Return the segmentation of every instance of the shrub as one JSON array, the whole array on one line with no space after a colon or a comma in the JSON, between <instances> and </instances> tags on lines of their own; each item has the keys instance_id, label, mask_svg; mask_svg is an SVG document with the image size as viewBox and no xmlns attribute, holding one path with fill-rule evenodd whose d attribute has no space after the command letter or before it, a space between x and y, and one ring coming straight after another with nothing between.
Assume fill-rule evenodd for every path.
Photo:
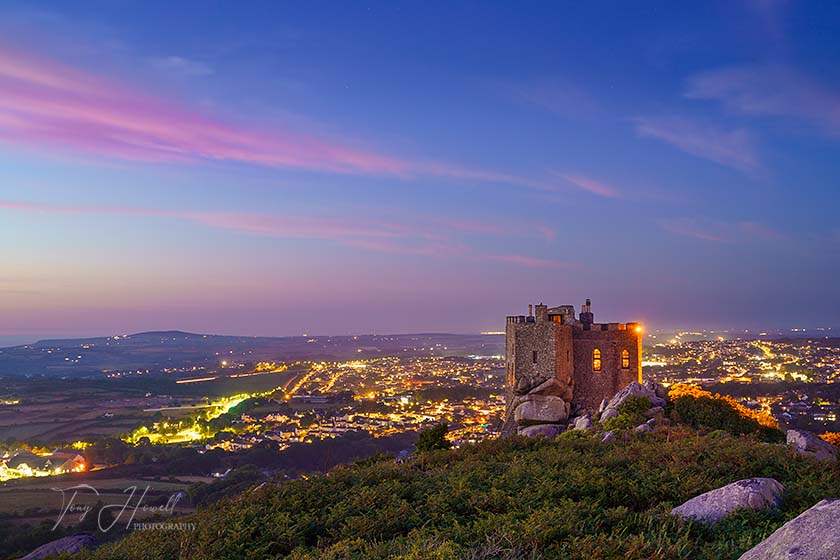
<instances>
[{"instance_id":1,"label":"shrub","mask_svg":"<svg viewBox=\"0 0 840 560\"><path fill-rule=\"evenodd\" d=\"M436 450L451 448L451 443L445 438L448 431L448 425L445 423L440 423L419 432L416 448L420 452L426 452Z\"/></svg>"},{"instance_id":2,"label":"shrub","mask_svg":"<svg viewBox=\"0 0 840 560\"><path fill-rule=\"evenodd\" d=\"M695 385L683 384L676 384L669 389L669 397L673 401L682 397L692 397L696 398L705 397L721 401L727 404L737 412L740 416L753 420L762 426L778 430L779 426L778 422L769 412L761 412L752 410L744 406L731 397L706 391Z\"/></svg>"},{"instance_id":3,"label":"shrub","mask_svg":"<svg viewBox=\"0 0 840 560\"><path fill-rule=\"evenodd\" d=\"M648 398L639 396L629 396L618 408L619 415L609 419L604 424L605 429L609 430L620 429L633 429L646 421L645 413L653 406Z\"/></svg>"},{"instance_id":4,"label":"shrub","mask_svg":"<svg viewBox=\"0 0 840 560\"><path fill-rule=\"evenodd\" d=\"M585 439L589 437L588 431L584 430L576 430L570 429L561 433L557 438L566 439Z\"/></svg>"},{"instance_id":5,"label":"shrub","mask_svg":"<svg viewBox=\"0 0 840 560\"><path fill-rule=\"evenodd\" d=\"M837 447L840 447L840 432L827 432L819 436L821 438L825 441Z\"/></svg>"},{"instance_id":6,"label":"shrub","mask_svg":"<svg viewBox=\"0 0 840 560\"><path fill-rule=\"evenodd\" d=\"M780 430L760 424L755 418L745 416L725 398L719 398L709 395L693 396L685 395L672 400L673 404L673 418L692 427L715 431L722 430L734 435L757 434L763 441L772 442L780 442L784 440L784 436Z\"/></svg>"},{"instance_id":7,"label":"shrub","mask_svg":"<svg viewBox=\"0 0 840 560\"><path fill-rule=\"evenodd\" d=\"M711 432L707 434L707 437L714 439L724 439L728 437L732 437L730 433L722 429L718 429Z\"/></svg>"},{"instance_id":8,"label":"shrub","mask_svg":"<svg viewBox=\"0 0 840 560\"><path fill-rule=\"evenodd\" d=\"M835 496L840 464L793 458L785 447L759 444L752 436L712 440L685 426L676 426L669 433L658 432L612 445L602 445L596 437L552 440L513 437L432 453L409 465L388 461L333 470L328 476L266 484L262 488L219 501L180 521L195 523L196 531L137 531L124 540L81 554L78 560L161 560L181 558L292 558L296 560L474 558L601 560L620 558L632 560L710 560L735 559L793 517L824 498ZM742 512L710 527L670 517L669 509L693 497L737 480L757 476L774 477L786 486L786 496L779 512ZM687 436L674 440L674 433Z\"/></svg>"}]
</instances>

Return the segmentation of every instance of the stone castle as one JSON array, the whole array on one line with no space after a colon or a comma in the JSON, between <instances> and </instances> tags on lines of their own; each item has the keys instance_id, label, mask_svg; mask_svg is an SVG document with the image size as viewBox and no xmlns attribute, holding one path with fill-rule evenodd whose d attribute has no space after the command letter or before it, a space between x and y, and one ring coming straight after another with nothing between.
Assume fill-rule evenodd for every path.
<instances>
[{"instance_id":1,"label":"stone castle","mask_svg":"<svg viewBox=\"0 0 840 560\"><path fill-rule=\"evenodd\" d=\"M641 364L643 329L639 323L595 323L588 298L577 319L574 306L566 305L551 308L542 304L530 306L528 316L508 316L506 323L507 409L503 434L508 435L528 427L544 424L561 424L567 421L570 414L596 411L603 399L608 399L633 381L641 382L642 374Z\"/></svg>"}]
</instances>

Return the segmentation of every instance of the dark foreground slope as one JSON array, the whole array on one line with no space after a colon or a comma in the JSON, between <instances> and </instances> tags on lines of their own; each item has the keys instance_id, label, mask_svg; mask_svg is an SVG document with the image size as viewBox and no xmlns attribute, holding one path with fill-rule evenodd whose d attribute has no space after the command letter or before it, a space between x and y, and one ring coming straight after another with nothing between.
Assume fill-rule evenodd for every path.
<instances>
[{"instance_id":1,"label":"dark foreground slope","mask_svg":"<svg viewBox=\"0 0 840 560\"><path fill-rule=\"evenodd\" d=\"M197 525L194 532L144 531L92 553L97 559L252 558L342 559L347 558L555 558L722 559L736 558L783 523L822 499L840 494L840 467L835 463L821 463L795 455L785 447L760 442L748 436L737 438L716 433L703 437L685 427L663 427L650 434L629 434L605 445L594 436L571 433L552 441L519 438L491 441L453 451L434 452L409 463L396 464L391 460L372 461L331 471L328 475L299 481L271 484L219 503L188 518ZM676 519L667 514L672 507L703 492L742 478L774 477L787 487L783 509L775 513L743 512L710 528Z\"/></svg>"}]
</instances>

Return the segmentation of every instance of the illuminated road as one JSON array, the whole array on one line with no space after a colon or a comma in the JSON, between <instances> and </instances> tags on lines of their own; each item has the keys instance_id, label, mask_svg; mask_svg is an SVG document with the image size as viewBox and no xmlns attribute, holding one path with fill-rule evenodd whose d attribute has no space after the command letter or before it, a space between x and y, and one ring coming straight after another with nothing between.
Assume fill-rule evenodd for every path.
<instances>
[{"instance_id":1,"label":"illuminated road","mask_svg":"<svg viewBox=\"0 0 840 560\"><path fill-rule=\"evenodd\" d=\"M289 389L285 389L285 398L289 399L307 382L316 374L321 372L325 367L319 364L315 364L308 372L298 379L296 383Z\"/></svg>"},{"instance_id":2,"label":"illuminated road","mask_svg":"<svg viewBox=\"0 0 840 560\"><path fill-rule=\"evenodd\" d=\"M763 351L765 355L765 357L771 359L776 358L775 354L770 346L759 341L755 341L754 344L755 346Z\"/></svg>"}]
</instances>

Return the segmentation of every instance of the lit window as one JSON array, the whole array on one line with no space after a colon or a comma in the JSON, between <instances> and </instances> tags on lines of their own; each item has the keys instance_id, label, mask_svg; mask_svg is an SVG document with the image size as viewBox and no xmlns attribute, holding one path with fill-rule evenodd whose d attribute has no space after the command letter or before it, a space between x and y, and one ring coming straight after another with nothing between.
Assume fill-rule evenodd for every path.
<instances>
[{"instance_id":1,"label":"lit window","mask_svg":"<svg viewBox=\"0 0 840 560\"><path fill-rule=\"evenodd\" d=\"M593 349L593 371L601 371L602 360L601 359L601 351L598 349Z\"/></svg>"},{"instance_id":2,"label":"lit window","mask_svg":"<svg viewBox=\"0 0 840 560\"><path fill-rule=\"evenodd\" d=\"M621 365L622 369L629 369L630 365L630 359L629 352L627 349L623 349L621 353Z\"/></svg>"}]
</instances>

